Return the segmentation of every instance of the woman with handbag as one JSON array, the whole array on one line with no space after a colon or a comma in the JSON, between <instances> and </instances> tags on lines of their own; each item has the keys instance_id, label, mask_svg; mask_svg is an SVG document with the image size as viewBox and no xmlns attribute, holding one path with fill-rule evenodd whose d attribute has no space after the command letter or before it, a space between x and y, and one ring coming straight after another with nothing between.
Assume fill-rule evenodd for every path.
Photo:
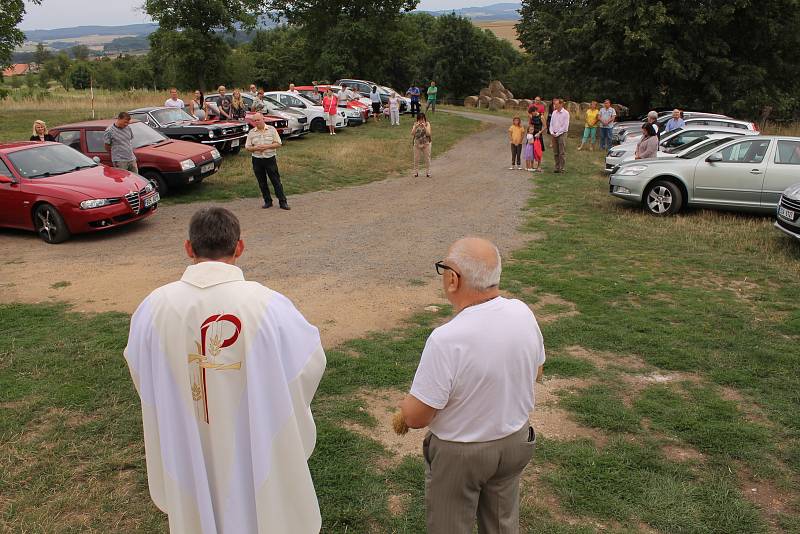
<instances>
[{"instance_id":1,"label":"woman with handbag","mask_svg":"<svg viewBox=\"0 0 800 534\"><path fill-rule=\"evenodd\" d=\"M424 113L419 113L413 126L411 131L412 137L413 155L414 177L419 177L419 162L420 158L425 158L426 176L430 178L431 150L431 144L432 140L431 131L431 126Z\"/></svg>"}]
</instances>

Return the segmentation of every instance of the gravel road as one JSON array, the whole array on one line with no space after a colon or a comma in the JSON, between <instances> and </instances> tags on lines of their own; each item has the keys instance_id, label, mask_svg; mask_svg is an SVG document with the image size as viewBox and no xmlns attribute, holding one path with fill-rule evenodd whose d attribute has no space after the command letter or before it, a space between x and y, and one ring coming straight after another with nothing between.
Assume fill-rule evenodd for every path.
<instances>
[{"instance_id":1,"label":"gravel road","mask_svg":"<svg viewBox=\"0 0 800 534\"><path fill-rule=\"evenodd\" d=\"M246 249L240 263L248 279L256 280L290 297L311 322L320 327L326 348L369 331L389 328L427 304L443 302L433 264L443 257L450 242L463 235L483 235L495 241L504 254L523 244L524 237L518 230L532 185L530 172L508 170L507 118L463 113L488 123L487 129L467 137L433 162L431 178L394 175L378 182L332 191L318 192L288 197L292 210L261 209L258 199L243 199L222 203L241 219ZM179 278L188 262L182 247L189 219L199 204L164 206L149 220L112 231L75 237L62 245L46 245L32 233L0 230L0 302L68 302L78 312L122 311L130 314L151 289Z\"/></svg>"}]
</instances>

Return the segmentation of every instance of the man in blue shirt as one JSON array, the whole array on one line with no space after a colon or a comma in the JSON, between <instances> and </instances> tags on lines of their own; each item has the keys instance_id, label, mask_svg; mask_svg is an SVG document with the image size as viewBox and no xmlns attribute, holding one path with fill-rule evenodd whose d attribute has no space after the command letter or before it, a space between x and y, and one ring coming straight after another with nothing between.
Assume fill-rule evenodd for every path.
<instances>
[{"instance_id":1,"label":"man in blue shirt","mask_svg":"<svg viewBox=\"0 0 800 534\"><path fill-rule=\"evenodd\" d=\"M411 103L411 113L415 115L419 114L421 110L420 105L420 97L421 93L420 89L414 81L410 87L405 94L410 97Z\"/></svg>"},{"instance_id":2,"label":"man in blue shirt","mask_svg":"<svg viewBox=\"0 0 800 534\"><path fill-rule=\"evenodd\" d=\"M667 123L665 128L665 132L668 132L685 127L685 122L681 116L681 111L677 108L672 111L672 117Z\"/></svg>"}]
</instances>

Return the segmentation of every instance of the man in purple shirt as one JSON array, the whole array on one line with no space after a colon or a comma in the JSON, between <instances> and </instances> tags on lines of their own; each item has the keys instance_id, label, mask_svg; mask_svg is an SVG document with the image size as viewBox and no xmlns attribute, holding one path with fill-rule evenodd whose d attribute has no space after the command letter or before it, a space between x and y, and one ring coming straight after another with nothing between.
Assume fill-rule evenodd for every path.
<instances>
[{"instance_id":1,"label":"man in purple shirt","mask_svg":"<svg viewBox=\"0 0 800 534\"><path fill-rule=\"evenodd\" d=\"M549 132L553 139L555 166L554 173L560 173L564 171L565 161L567 132L569 128L570 118L569 112L563 108L563 101L559 98L554 98L552 102L554 109L549 122Z\"/></svg>"}]
</instances>

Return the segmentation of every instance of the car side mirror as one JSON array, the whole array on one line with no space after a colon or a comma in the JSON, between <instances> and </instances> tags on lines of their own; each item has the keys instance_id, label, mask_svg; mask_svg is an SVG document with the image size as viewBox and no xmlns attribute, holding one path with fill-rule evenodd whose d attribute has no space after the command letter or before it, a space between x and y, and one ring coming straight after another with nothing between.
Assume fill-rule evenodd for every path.
<instances>
[{"instance_id":1,"label":"car side mirror","mask_svg":"<svg viewBox=\"0 0 800 534\"><path fill-rule=\"evenodd\" d=\"M706 158L706 162L712 163L717 162L721 162L723 159L722 155L719 151L710 155Z\"/></svg>"},{"instance_id":2,"label":"car side mirror","mask_svg":"<svg viewBox=\"0 0 800 534\"><path fill-rule=\"evenodd\" d=\"M92 159L95 163L100 164L101 162L100 158L97 156L92 157Z\"/></svg>"},{"instance_id":3,"label":"car side mirror","mask_svg":"<svg viewBox=\"0 0 800 534\"><path fill-rule=\"evenodd\" d=\"M0 174L0 184L12 184L16 182L9 176L4 175Z\"/></svg>"}]
</instances>

